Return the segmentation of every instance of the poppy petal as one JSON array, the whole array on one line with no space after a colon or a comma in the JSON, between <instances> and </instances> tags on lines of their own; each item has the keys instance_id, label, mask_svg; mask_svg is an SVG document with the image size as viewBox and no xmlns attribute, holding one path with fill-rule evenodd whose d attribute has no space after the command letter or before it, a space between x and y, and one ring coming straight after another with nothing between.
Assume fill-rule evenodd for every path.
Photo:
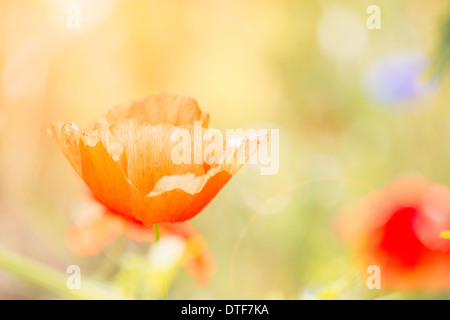
<instances>
[{"instance_id":1,"label":"poppy petal","mask_svg":"<svg viewBox=\"0 0 450 320\"><path fill-rule=\"evenodd\" d=\"M203 239L189 222L183 222L185 223L165 224L161 224L161 235L164 236L177 235L182 237L186 242L187 246L187 250L182 260L182 265L195 277L198 284L201 285L206 285L215 268L214 260Z\"/></svg>"},{"instance_id":2,"label":"poppy petal","mask_svg":"<svg viewBox=\"0 0 450 320\"><path fill-rule=\"evenodd\" d=\"M125 175L122 169L119 161L115 161L108 152L100 139L95 145L91 145L80 143L80 147L82 174L82 178L94 194L99 201L112 211L119 213L131 219L135 219L135 212L139 211L141 207L141 197L139 192L131 182Z\"/></svg>"},{"instance_id":3,"label":"poppy petal","mask_svg":"<svg viewBox=\"0 0 450 320\"><path fill-rule=\"evenodd\" d=\"M213 199L224 185L228 182L231 177L226 171L222 171L210 178L200 192L193 194L188 193L180 189L176 189L165 192L156 196L146 197L143 203L144 209L142 212L142 216L138 216L138 219L143 222L144 225L151 225L155 223L167 222L170 223L182 222L196 215Z\"/></svg>"},{"instance_id":4,"label":"poppy petal","mask_svg":"<svg viewBox=\"0 0 450 320\"><path fill-rule=\"evenodd\" d=\"M192 174L165 176L160 179L153 190L147 196L144 200L142 216L136 217L146 225L164 222L182 222L191 218L197 214L210 202L232 177L249 159L257 150L260 146L268 141L267 133L260 133L259 135L250 137L250 136L243 137L240 144L234 148L229 148L232 152L228 152L224 162L220 164L213 165L209 171L203 175L197 177Z\"/></svg>"},{"instance_id":5,"label":"poppy petal","mask_svg":"<svg viewBox=\"0 0 450 320\"><path fill-rule=\"evenodd\" d=\"M382 285L395 290L441 290L450 287L450 277L447 272L450 267L450 246L447 240L439 238L440 231L450 228L450 188L430 182L420 177L405 177L392 182L385 188L367 196L352 210L339 221L340 232L350 244L355 252L358 263L364 273L368 265L377 265L383 270Z\"/></svg>"},{"instance_id":6,"label":"poppy petal","mask_svg":"<svg viewBox=\"0 0 450 320\"><path fill-rule=\"evenodd\" d=\"M102 129L95 131L101 140L104 141L106 148L113 158L117 160L121 159L120 163L123 171L127 177L140 192L143 198L154 188L157 181L162 177L168 175L175 175L189 173L196 175L201 175L205 174L205 167L202 161L201 153L202 141L197 148L194 140L195 138L197 129L201 140L202 132L206 129L192 126L177 127L167 124L163 124L155 126L139 120L121 120L106 129ZM189 160L186 164L173 162L172 151L180 142L172 138L174 133L178 130L184 130L189 140L185 142L190 151ZM200 158L201 162L195 164L195 157ZM194 154L200 152L200 156Z\"/></svg>"},{"instance_id":7,"label":"poppy petal","mask_svg":"<svg viewBox=\"0 0 450 320\"><path fill-rule=\"evenodd\" d=\"M71 227L65 236L65 243L68 248L75 253L81 256L90 256L99 254L106 246L110 244L118 237L124 233L124 228L126 220L117 215L105 212L98 215L90 216L89 219L85 219Z\"/></svg>"},{"instance_id":8,"label":"poppy petal","mask_svg":"<svg viewBox=\"0 0 450 320\"><path fill-rule=\"evenodd\" d=\"M65 123L53 123L48 131L51 136L55 139L64 155L69 161L77 173L81 176L81 156L79 150L79 142L83 137L83 132L77 128L73 122L69 122Z\"/></svg>"},{"instance_id":9,"label":"poppy petal","mask_svg":"<svg viewBox=\"0 0 450 320\"><path fill-rule=\"evenodd\" d=\"M117 106L111 109L95 123L94 128L107 127L116 122L122 119L130 119L141 120L153 125L165 123L176 126L185 125L193 125L195 121L202 121L202 126L207 128L209 124L209 114L200 110L197 101L190 97L165 94L155 94L142 99L136 100L129 103Z\"/></svg>"},{"instance_id":10,"label":"poppy petal","mask_svg":"<svg viewBox=\"0 0 450 320\"><path fill-rule=\"evenodd\" d=\"M50 130L51 133L58 143L64 154L79 175L91 190L97 200L109 208L112 212L117 212L134 220L133 212L138 211L141 205L141 197L139 192L125 175L122 169L126 160L120 154L117 159L113 159L111 150L107 150L105 146L96 131L89 132L85 132L76 127L73 123L54 123ZM113 146L111 142L107 146L112 149Z\"/></svg>"},{"instance_id":11,"label":"poppy petal","mask_svg":"<svg viewBox=\"0 0 450 320\"><path fill-rule=\"evenodd\" d=\"M241 140L240 144L236 146L230 146L230 144L225 141L222 143L226 145L225 153L221 162L210 164L208 170L205 174L198 176L191 173L183 174L166 175L160 178L151 192L146 197L153 197L168 191L179 189L191 194L199 193L204 187L208 180L222 171L226 171L232 177L252 156L258 149L258 148L267 143L268 137L264 131L254 136L244 136ZM224 184L229 180L225 180Z\"/></svg>"}]
</instances>

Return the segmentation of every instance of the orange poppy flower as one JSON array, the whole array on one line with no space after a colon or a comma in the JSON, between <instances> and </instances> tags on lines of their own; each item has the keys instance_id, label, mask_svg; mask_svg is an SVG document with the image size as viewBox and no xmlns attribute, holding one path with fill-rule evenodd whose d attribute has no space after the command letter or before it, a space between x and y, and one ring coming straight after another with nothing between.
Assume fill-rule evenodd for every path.
<instances>
[{"instance_id":1,"label":"orange poppy flower","mask_svg":"<svg viewBox=\"0 0 450 320\"><path fill-rule=\"evenodd\" d=\"M417 177L409 177L395 181L384 189L370 195L361 201L359 205L343 217L339 224L341 233L352 246L355 252L359 263L365 273L369 265L376 265L380 267L381 288L388 288L396 290L441 290L450 288L450 241L440 237L441 231L450 229L450 187L432 183Z\"/></svg>"},{"instance_id":2,"label":"orange poppy flower","mask_svg":"<svg viewBox=\"0 0 450 320\"><path fill-rule=\"evenodd\" d=\"M161 235L175 233L195 244L197 255L185 263L191 271L208 269L197 274L198 281L204 282L204 274L209 275L211 265L209 253L205 253L206 247L191 226L183 222L197 215L216 195L220 190L257 149L260 144L267 141L267 135L246 136L238 147L232 147L225 141L213 140L231 150L221 162L211 162L204 159L202 151L207 144L202 137L206 132L209 122L209 115L199 109L196 100L187 97L159 94L113 108L95 122L90 130L82 131L73 123L54 123L50 129L50 134L55 138L64 154L78 174L90 189L97 200L106 207L108 212L102 214L72 228L66 236L66 244L75 252L81 255L90 255L99 253L106 245L122 234L138 241L152 240L152 225L161 223ZM185 163L174 163L172 153L178 142L172 138L178 129L188 132L190 137L188 150L192 151L191 160L202 159ZM201 121L200 140L196 135L195 121ZM244 161L236 161L238 154L245 154ZM199 142L202 148L195 148Z\"/></svg>"}]
</instances>

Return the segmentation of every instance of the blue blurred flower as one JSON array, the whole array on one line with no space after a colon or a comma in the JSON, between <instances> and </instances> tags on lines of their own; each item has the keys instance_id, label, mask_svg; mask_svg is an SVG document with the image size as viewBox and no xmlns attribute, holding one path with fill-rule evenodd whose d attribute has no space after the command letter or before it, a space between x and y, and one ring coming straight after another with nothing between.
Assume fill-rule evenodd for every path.
<instances>
[{"instance_id":1,"label":"blue blurred flower","mask_svg":"<svg viewBox=\"0 0 450 320\"><path fill-rule=\"evenodd\" d=\"M435 86L436 80L432 79L424 80L424 72L430 63L429 58L419 51L405 51L395 53L377 60L371 64L366 73L365 82L366 88L369 94L376 102L386 104L396 104L408 102L422 98L429 94Z\"/></svg>"}]
</instances>

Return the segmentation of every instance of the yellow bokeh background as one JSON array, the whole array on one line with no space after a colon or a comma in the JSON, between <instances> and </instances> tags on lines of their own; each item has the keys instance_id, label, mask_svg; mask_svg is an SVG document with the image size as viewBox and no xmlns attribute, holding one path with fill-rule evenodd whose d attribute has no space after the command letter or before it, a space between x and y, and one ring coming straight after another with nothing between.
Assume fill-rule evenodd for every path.
<instances>
[{"instance_id":1,"label":"yellow bokeh background","mask_svg":"<svg viewBox=\"0 0 450 320\"><path fill-rule=\"evenodd\" d=\"M404 174L418 173L441 183L450 183L449 150L446 140L450 132L450 114L448 110L448 81L442 77L437 88L426 98L406 102L406 107L381 106L366 94L363 83L364 73L374 60L397 51L418 50L431 59L431 67L440 53L442 26L450 7L445 0L376 1L381 9L382 29L373 31L366 27L367 7L375 1L164 0L0 0L0 245L64 271L68 264L80 265L84 275L93 274L103 257L80 258L68 251L63 242L64 234L76 218L92 209L86 198L84 187L46 130L53 121L72 121L84 129L111 106L160 92L193 96L211 117L211 127L221 130L252 127L280 129L280 167L277 175L261 176L257 166L244 167L193 222L205 239L216 261L217 269L207 288L199 288L185 270L180 270L169 289L170 298L250 298L359 297L373 297L356 275L348 249L336 235L334 226L336 215L367 193ZM24 284L7 273L0 271L0 298L55 298L52 293ZM281 192L246 230L234 260L233 251L243 229L264 201ZM80 7L81 29L69 29L66 24L71 15L67 10L72 4ZM129 242L129 250L139 251L143 247ZM353 281L360 282L349 290L346 284ZM230 281L230 265L232 261L234 278Z\"/></svg>"}]
</instances>

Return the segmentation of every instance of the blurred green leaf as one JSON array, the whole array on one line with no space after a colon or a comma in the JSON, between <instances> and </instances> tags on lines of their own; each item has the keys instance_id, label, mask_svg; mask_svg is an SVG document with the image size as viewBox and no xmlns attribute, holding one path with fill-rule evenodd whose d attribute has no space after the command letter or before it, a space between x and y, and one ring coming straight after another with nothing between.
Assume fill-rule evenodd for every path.
<instances>
[{"instance_id":1,"label":"blurred green leaf","mask_svg":"<svg viewBox=\"0 0 450 320\"><path fill-rule=\"evenodd\" d=\"M69 275L38 262L4 248L0 247L0 268L4 269L22 280L51 292L55 293L64 298L73 299L120 299L121 297L115 289L96 283L83 276L81 282L82 284L80 289L70 289L66 286Z\"/></svg>"}]
</instances>

